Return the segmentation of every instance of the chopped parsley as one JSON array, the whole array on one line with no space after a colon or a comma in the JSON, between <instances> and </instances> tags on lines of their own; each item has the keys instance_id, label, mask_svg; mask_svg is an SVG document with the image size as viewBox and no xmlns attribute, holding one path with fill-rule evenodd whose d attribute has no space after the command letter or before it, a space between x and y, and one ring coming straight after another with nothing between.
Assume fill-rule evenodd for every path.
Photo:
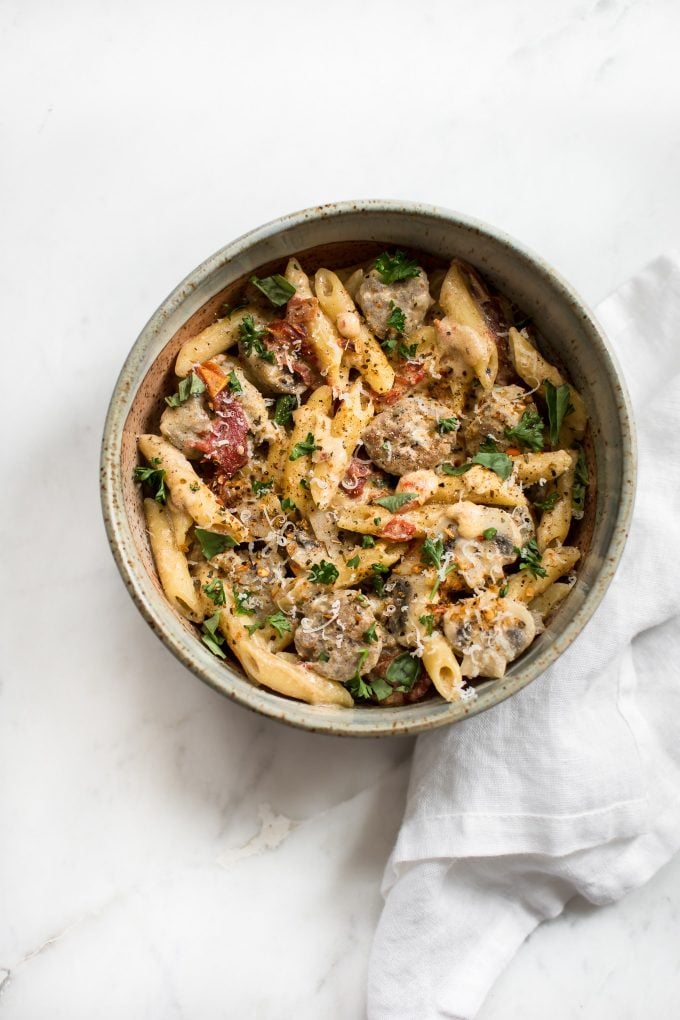
<instances>
[{"instance_id":1,"label":"chopped parsley","mask_svg":"<svg viewBox=\"0 0 680 1020\"><path fill-rule=\"evenodd\" d=\"M255 286L261 293L265 295L274 306L279 307L285 305L296 292L296 288L283 276L279 274L260 279L255 275L251 276L249 282Z\"/></svg>"},{"instance_id":2,"label":"chopped parsley","mask_svg":"<svg viewBox=\"0 0 680 1020\"><path fill-rule=\"evenodd\" d=\"M171 407L177 407L183 404L188 400L190 396L200 394L204 392L206 387L200 377L192 372L179 383L177 392L171 396L165 398L165 403Z\"/></svg>"},{"instance_id":3,"label":"chopped parsley","mask_svg":"<svg viewBox=\"0 0 680 1020\"><path fill-rule=\"evenodd\" d=\"M456 565L451 563L446 566L443 565L444 549L444 540L440 538L434 540L428 537L423 544L421 551L421 559L424 564L435 567L437 571L437 577L429 597L433 599L437 592L442 581L453 571L457 569Z\"/></svg>"},{"instance_id":4,"label":"chopped parsley","mask_svg":"<svg viewBox=\"0 0 680 1020\"><path fill-rule=\"evenodd\" d=\"M355 674L344 682L353 697L361 699L368 699L372 693L370 684L364 682L361 675L361 669L370 651L368 648L363 648L360 652Z\"/></svg>"},{"instance_id":5,"label":"chopped parsley","mask_svg":"<svg viewBox=\"0 0 680 1020\"><path fill-rule=\"evenodd\" d=\"M542 556L534 539L531 539L527 544L518 551L520 559L520 571L525 570L529 572L535 577L543 577L547 576L547 571L541 566Z\"/></svg>"},{"instance_id":6,"label":"chopped parsley","mask_svg":"<svg viewBox=\"0 0 680 1020\"><path fill-rule=\"evenodd\" d=\"M425 627L427 636L432 636L433 632L434 624L434 616L431 614L420 615L419 620L420 624Z\"/></svg>"},{"instance_id":7,"label":"chopped parsley","mask_svg":"<svg viewBox=\"0 0 680 1020\"><path fill-rule=\"evenodd\" d=\"M264 340L267 335L268 331L265 327L258 326L255 322L252 315L245 315L239 327L239 341L243 348L245 355L249 358L255 354L265 361L272 363L275 361L273 352L269 351L265 344Z\"/></svg>"},{"instance_id":8,"label":"chopped parsley","mask_svg":"<svg viewBox=\"0 0 680 1020\"><path fill-rule=\"evenodd\" d=\"M309 490L310 486L309 482L305 477L301 478L299 482L299 486L305 490Z\"/></svg>"},{"instance_id":9,"label":"chopped parsley","mask_svg":"<svg viewBox=\"0 0 680 1020\"><path fill-rule=\"evenodd\" d=\"M254 597L252 592L248 591L241 592L234 586L232 590L235 603L235 611L236 615L245 615L250 616L255 615L256 610L248 605L248 602Z\"/></svg>"},{"instance_id":10,"label":"chopped parsley","mask_svg":"<svg viewBox=\"0 0 680 1020\"><path fill-rule=\"evenodd\" d=\"M418 342L409 345L399 340L395 337L391 337L381 342L381 346L384 351L391 354L396 350L397 353L402 359L407 360L414 358L418 347Z\"/></svg>"},{"instance_id":11,"label":"chopped parsley","mask_svg":"<svg viewBox=\"0 0 680 1020\"><path fill-rule=\"evenodd\" d=\"M315 436L309 431L304 441L295 444L289 456L289 461L295 461L302 457L315 451L321 449L321 447L315 444Z\"/></svg>"},{"instance_id":12,"label":"chopped parsley","mask_svg":"<svg viewBox=\"0 0 680 1020\"><path fill-rule=\"evenodd\" d=\"M260 622L256 622L250 625L245 625L245 629L251 637L254 633L263 628L264 625Z\"/></svg>"},{"instance_id":13,"label":"chopped parsley","mask_svg":"<svg viewBox=\"0 0 680 1020\"><path fill-rule=\"evenodd\" d=\"M441 464L440 463L439 467L442 473L446 475L456 475L464 473L464 472L455 467L451 463L445 462ZM467 465L462 465L460 466L466 470L469 469Z\"/></svg>"},{"instance_id":14,"label":"chopped parsley","mask_svg":"<svg viewBox=\"0 0 680 1020\"><path fill-rule=\"evenodd\" d=\"M437 431L441 434L445 434L455 432L458 427L458 421L454 416L449 418L442 418L437 421Z\"/></svg>"},{"instance_id":15,"label":"chopped parsley","mask_svg":"<svg viewBox=\"0 0 680 1020\"><path fill-rule=\"evenodd\" d=\"M151 461L152 467L136 467L134 470L134 480L145 483L154 491L154 500L160 504L165 504L167 500L167 492L165 482L166 475L165 471L157 466L161 463L159 458L155 458Z\"/></svg>"},{"instance_id":16,"label":"chopped parsley","mask_svg":"<svg viewBox=\"0 0 680 1020\"><path fill-rule=\"evenodd\" d=\"M513 471L513 461L507 454L487 448L491 445L487 443L468 463L450 469L446 466L445 473L457 476L464 474L474 466L479 465L494 471L502 480L506 480Z\"/></svg>"},{"instance_id":17,"label":"chopped parsley","mask_svg":"<svg viewBox=\"0 0 680 1020\"><path fill-rule=\"evenodd\" d=\"M252 490L256 496L260 496L270 491L273 486L273 481L261 481L254 478L251 483Z\"/></svg>"},{"instance_id":18,"label":"chopped parsley","mask_svg":"<svg viewBox=\"0 0 680 1020\"><path fill-rule=\"evenodd\" d=\"M386 678L393 686L397 691L409 692L413 687L420 674L421 666L419 660L415 658L409 653L405 652L392 660L385 673Z\"/></svg>"},{"instance_id":19,"label":"chopped parsley","mask_svg":"<svg viewBox=\"0 0 680 1020\"><path fill-rule=\"evenodd\" d=\"M384 251L375 261L374 265L384 284L389 284L420 275L420 269L416 261L408 258L402 250L396 250L393 256Z\"/></svg>"},{"instance_id":20,"label":"chopped parsley","mask_svg":"<svg viewBox=\"0 0 680 1020\"><path fill-rule=\"evenodd\" d=\"M570 403L570 387L565 383L556 388L547 378L543 384L549 419L549 435L551 446L556 447L559 441L559 435L563 420L574 409Z\"/></svg>"},{"instance_id":21,"label":"chopped parsley","mask_svg":"<svg viewBox=\"0 0 680 1020\"><path fill-rule=\"evenodd\" d=\"M415 499L416 495L412 493L394 493L394 494L381 497L373 502L381 506L393 513L405 504Z\"/></svg>"},{"instance_id":22,"label":"chopped parsley","mask_svg":"<svg viewBox=\"0 0 680 1020\"><path fill-rule=\"evenodd\" d=\"M496 536L497 532L496 528L491 527L484 530L482 534L484 539L488 541L492 540Z\"/></svg>"},{"instance_id":23,"label":"chopped parsley","mask_svg":"<svg viewBox=\"0 0 680 1020\"><path fill-rule=\"evenodd\" d=\"M282 638L285 633L293 631L290 621L281 611L266 617L266 623L276 630L279 638Z\"/></svg>"},{"instance_id":24,"label":"chopped parsley","mask_svg":"<svg viewBox=\"0 0 680 1020\"><path fill-rule=\"evenodd\" d=\"M203 591L216 606L224 606L226 603L226 598L222 581L216 578L209 583L203 586Z\"/></svg>"},{"instance_id":25,"label":"chopped parsley","mask_svg":"<svg viewBox=\"0 0 680 1020\"><path fill-rule=\"evenodd\" d=\"M364 632L363 636L363 640L368 643L375 642L379 640L376 630L376 626L374 622L368 630Z\"/></svg>"},{"instance_id":26,"label":"chopped parsley","mask_svg":"<svg viewBox=\"0 0 680 1020\"><path fill-rule=\"evenodd\" d=\"M328 662L330 657L327 653L323 652L321 652L318 657L317 661L322 662Z\"/></svg>"},{"instance_id":27,"label":"chopped parsley","mask_svg":"<svg viewBox=\"0 0 680 1020\"><path fill-rule=\"evenodd\" d=\"M392 299L389 304L390 314L386 322L387 327L391 329L396 333L400 335L404 335L406 320L406 316L402 310Z\"/></svg>"},{"instance_id":28,"label":"chopped parsley","mask_svg":"<svg viewBox=\"0 0 680 1020\"><path fill-rule=\"evenodd\" d=\"M279 497L280 502L282 510L287 511L295 511L297 508L295 503L288 497Z\"/></svg>"},{"instance_id":29,"label":"chopped parsley","mask_svg":"<svg viewBox=\"0 0 680 1020\"><path fill-rule=\"evenodd\" d=\"M507 594L509 589L507 584L504 584L499 591L499 598L504 598Z\"/></svg>"},{"instance_id":30,"label":"chopped parsley","mask_svg":"<svg viewBox=\"0 0 680 1020\"><path fill-rule=\"evenodd\" d=\"M533 504L535 508L543 512L548 512L553 509L559 497L559 494L556 490L547 495L544 500L534 500Z\"/></svg>"},{"instance_id":31,"label":"chopped parsley","mask_svg":"<svg viewBox=\"0 0 680 1020\"><path fill-rule=\"evenodd\" d=\"M206 559L210 559L228 549L237 545L237 543L230 535L220 534L196 527L194 532L203 554Z\"/></svg>"},{"instance_id":32,"label":"chopped parsley","mask_svg":"<svg viewBox=\"0 0 680 1020\"><path fill-rule=\"evenodd\" d=\"M202 629L201 640L212 653L219 658L225 659L226 657L221 647L224 643L224 637L217 632L220 620L220 613L218 610L214 615L204 621L202 625Z\"/></svg>"},{"instance_id":33,"label":"chopped parsley","mask_svg":"<svg viewBox=\"0 0 680 1020\"><path fill-rule=\"evenodd\" d=\"M371 548L375 546L376 542L375 538L371 535L362 535L362 548Z\"/></svg>"},{"instance_id":34,"label":"chopped parsley","mask_svg":"<svg viewBox=\"0 0 680 1020\"><path fill-rule=\"evenodd\" d=\"M232 368L228 376L228 387L231 393L242 393L242 387L237 375Z\"/></svg>"},{"instance_id":35,"label":"chopped parsley","mask_svg":"<svg viewBox=\"0 0 680 1020\"><path fill-rule=\"evenodd\" d=\"M323 559L317 564L313 564L310 569L309 574L310 579L316 583L325 584L329 585L335 583L339 576L339 572L335 565Z\"/></svg>"},{"instance_id":36,"label":"chopped parsley","mask_svg":"<svg viewBox=\"0 0 680 1020\"><path fill-rule=\"evenodd\" d=\"M543 433L544 423L541 417L534 409L525 410L518 424L510 428L506 428L504 433L505 437L535 452L542 450L544 445Z\"/></svg>"},{"instance_id":37,"label":"chopped parsley","mask_svg":"<svg viewBox=\"0 0 680 1020\"><path fill-rule=\"evenodd\" d=\"M385 579L391 570L388 565L380 563L374 563L371 567L371 575L370 579L372 584L373 589L378 596L381 597L385 594Z\"/></svg>"},{"instance_id":38,"label":"chopped parsley","mask_svg":"<svg viewBox=\"0 0 680 1020\"><path fill-rule=\"evenodd\" d=\"M578 454L575 470L575 477L572 492L572 498L574 510L574 519L582 519L585 507L585 498L586 488L589 483L589 473L584 451L583 447L579 444L575 444Z\"/></svg>"},{"instance_id":39,"label":"chopped parsley","mask_svg":"<svg viewBox=\"0 0 680 1020\"><path fill-rule=\"evenodd\" d=\"M284 426L288 424L292 421L292 412L297 406L297 400L295 396L291 395L283 395L276 400L274 415L274 421L278 424Z\"/></svg>"},{"instance_id":40,"label":"chopped parsley","mask_svg":"<svg viewBox=\"0 0 680 1020\"><path fill-rule=\"evenodd\" d=\"M356 555L350 559L346 561L346 565L351 568L357 568L360 563L360 556Z\"/></svg>"}]
</instances>

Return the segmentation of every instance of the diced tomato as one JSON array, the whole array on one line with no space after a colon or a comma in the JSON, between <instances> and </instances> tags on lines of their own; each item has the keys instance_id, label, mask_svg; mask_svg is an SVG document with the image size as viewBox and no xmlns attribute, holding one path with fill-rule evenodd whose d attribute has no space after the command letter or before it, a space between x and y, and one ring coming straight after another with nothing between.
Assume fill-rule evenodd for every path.
<instances>
[{"instance_id":1,"label":"diced tomato","mask_svg":"<svg viewBox=\"0 0 680 1020\"><path fill-rule=\"evenodd\" d=\"M368 477L374 470L373 466L371 462L353 456L344 477L340 484L344 491L352 498L357 498L362 494Z\"/></svg>"},{"instance_id":2,"label":"diced tomato","mask_svg":"<svg viewBox=\"0 0 680 1020\"><path fill-rule=\"evenodd\" d=\"M374 399L377 404L382 407L390 406L398 401L410 390L422 382L426 375L426 367L419 362L412 362L408 361L396 376L392 388L385 394L375 394Z\"/></svg>"},{"instance_id":3,"label":"diced tomato","mask_svg":"<svg viewBox=\"0 0 680 1020\"><path fill-rule=\"evenodd\" d=\"M398 542L404 541L408 541L414 537L416 530L415 526L408 520L396 516L383 526L380 532L380 536L385 539Z\"/></svg>"}]
</instances>

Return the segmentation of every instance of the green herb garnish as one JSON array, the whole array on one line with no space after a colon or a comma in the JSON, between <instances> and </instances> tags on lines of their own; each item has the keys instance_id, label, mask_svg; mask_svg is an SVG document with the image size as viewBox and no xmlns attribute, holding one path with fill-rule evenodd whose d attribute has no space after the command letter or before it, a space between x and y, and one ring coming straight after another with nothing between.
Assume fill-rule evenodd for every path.
<instances>
[{"instance_id":1,"label":"green herb garnish","mask_svg":"<svg viewBox=\"0 0 680 1020\"><path fill-rule=\"evenodd\" d=\"M421 663L409 653L405 652L392 660L385 673L386 678L397 690L405 692L409 692L420 675Z\"/></svg>"},{"instance_id":2,"label":"green herb garnish","mask_svg":"<svg viewBox=\"0 0 680 1020\"><path fill-rule=\"evenodd\" d=\"M434 625L434 616L431 614L426 614L419 617L419 621L426 629L426 633L428 637L432 636Z\"/></svg>"},{"instance_id":3,"label":"green herb garnish","mask_svg":"<svg viewBox=\"0 0 680 1020\"><path fill-rule=\"evenodd\" d=\"M403 335L405 329L406 317L402 309L391 300L389 305L390 313L386 323L387 327L393 330L399 335Z\"/></svg>"},{"instance_id":4,"label":"green herb garnish","mask_svg":"<svg viewBox=\"0 0 680 1020\"><path fill-rule=\"evenodd\" d=\"M273 486L273 481L261 481L254 478L251 483L251 487L256 496L260 496L270 491Z\"/></svg>"},{"instance_id":5,"label":"green herb garnish","mask_svg":"<svg viewBox=\"0 0 680 1020\"><path fill-rule=\"evenodd\" d=\"M573 409L570 403L570 389L566 383L556 387L547 378L543 384L549 419L549 435L551 446L556 447L559 441L559 435L563 420Z\"/></svg>"},{"instance_id":6,"label":"green herb garnish","mask_svg":"<svg viewBox=\"0 0 680 1020\"><path fill-rule=\"evenodd\" d=\"M295 461L303 456L310 454L317 450L321 449L321 447L315 444L315 437L310 431L304 441L295 444L289 456L289 461Z\"/></svg>"},{"instance_id":7,"label":"green herb garnish","mask_svg":"<svg viewBox=\"0 0 680 1020\"><path fill-rule=\"evenodd\" d=\"M357 568L360 563L360 556L356 555L350 559L346 561L346 565L351 568Z\"/></svg>"},{"instance_id":8,"label":"green herb garnish","mask_svg":"<svg viewBox=\"0 0 680 1020\"><path fill-rule=\"evenodd\" d=\"M583 447L579 444L575 444L578 454L577 463L575 469L575 478L572 490L572 497L575 519L581 519L584 513L586 488L589 483L589 473Z\"/></svg>"},{"instance_id":9,"label":"green herb garnish","mask_svg":"<svg viewBox=\"0 0 680 1020\"><path fill-rule=\"evenodd\" d=\"M284 633L291 632L292 628L290 621L281 611L266 617L266 623L275 629L279 638L283 637Z\"/></svg>"},{"instance_id":10,"label":"green herb garnish","mask_svg":"<svg viewBox=\"0 0 680 1020\"><path fill-rule=\"evenodd\" d=\"M364 632L363 636L363 640L368 643L375 642L379 640L376 630L376 626L374 622L368 630Z\"/></svg>"},{"instance_id":11,"label":"green herb garnish","mask_svg":"<svg viewBox=\"0 0 680 1020\"><path fill-rule=\"evenodd\" d=\"M395 493L380 498L374 501L376 504L381 506L393 513L405 504L415 499L416 495L412 493Z\"/></svg>"},{"instance_id":12,"label":"green herb garnish","mask_svg":"<svg viewBox=\"0 0 680 1020\"><path fill-rule=\"evenodd\" d=\"M375 538L371 535L362 535L362 548L371 548L375 546L376 542Z\"/></svg>"},{"instance_id":13,"label":"green herb garnish","mask_svg":"<svg viewBox=\"0 0 680 1020\"><path fill-rule=\"evenodd\" d=\"M415 260L409 259L402 250L396 250L393 256L384 251L375 261L375 268L385 284L389 284L420 275L420 269Z\"/></svg>"},{"instance_id":14,"label":"green herb garnish","mask_svg":"<svg viewBox=\"0 0 680 1020\"><path fill-rule=\"evenodd\" d=\"M171 396L165 398L166 404L171 407L177 407L183 404L188 400L190 396L200 394L204 392L206 387L200 377L192 372L179 383L177 392Z\"/></svg>"},{"instance_id":15,"label":"green herb garnish","mask_svg":"<svg viewBox=\"0 0 680 1020\"><path fill-rule=\"evenodd\" d=\"M482 534L484 539L490 541L496 536L497 532L496 528L491 527L484 530Z\"/></svg>"},{"instance_id":16,"label":"green herb garnish","mask_svg":"<svg viewBox=\"0 0 680 1020\"><path fill-rule=\"evenodd\" d=\"M289 395L283 395L276 400L274 415L274 421L278 424L284 426L288 424L292 421L292 412L297 406L297 400L295 396Z\"/></svg>"},{"instance_id":17,"label":"green herb garnish","mask_svg":"<svg viewBox=\"0 0 680 1020\"><path fill-rule=\"evenodd\" d=\"M557 491L553 491L543 500L534 500L533 503L534 507L539 510L545 512L551 511L554 507L559 497L559 493Z\"/></svg>"},{"instance_id":18,"label":"green herb garnish","mask_svg":"<svg viewBox=\"0 0 680 1020\"><path fill-rule=\"evenodd\" d=\"M510 428L506 428L504 433L505 437L535 452L542 450L544 445L543 433L544 423L541 417L536 411L530 409L524 411L518 424Z\"/></svg>"},{"instance_id":19,"label":"green herb garnish","mask_svg":"<svg viewBox=\"0 0 680 1020\"><path fill-rule=\"evenodd\" d=\"M231 393L242 393L242 387L237 375L232 368L228 376L228 387Z\"/></svg>"},{"instance_id":20,"label":"green herb garnish","mask_svg":"<svg viewBox=\"0 0 680 1020\"><path fill-rule=\"evenodd\" d=\"M212 653L219 658L225 659L226 657L221 647L224 643L224 637L217 632L220 620L220 613L218 610L214 615L204 621L202 625L202 629L201 640Z\"/></svg>"},{"instance_id":21,"label":"green herb garnish","mask_svg":"<svg viewBox=\"0 0 680 1020\"><path fill-rule=\"evenodd\" d=\"M226 603L226 598L222 581L216 578L209 583L203 586L203 591L216 606L224 606Z\"/></svg>"},{"instance_id":22,"label":"green herb garnish","mask_svg":"<svg viewBox=\"0 0 680 1020\"><path fill-rule=\"evenodd\" d=\"M428 537L423 544L421 551L421 559L423 563L435 567L437 571L437 578L430 594L431 600L435 596L442 581L453 571L457 569L456 564L443 565L444 549L444 540L440 538L434 540Z\"/></svg>"},{"instance_id":23,"label":"green herb garnish","mask_svg":"<svg viewBox=\"0 0 680 1020\"><path fill-rule=\"evenodd\" d=\"M250 277L250 283L254 285L261 293L265 295L274 306L279 307L285 305L296 292L296 288L282 275L277 274L261 279L254 275Z\"/></svg>"},{"instance_id":24,"label":"green herb garnish","mask_svg":"<svg viewBox=\"0 0 680 1020\"><path fill-rule=\"evenodd\" d=\"M196 527L194 532L203 554L206 559L210 559L228 549L237 545L237 543L230 535L220 534Z\"/></svg>"},{"instance_id":25,"label":"green herb garnish","mask_svg":"<svg viewBox=\"0 0 680 1020\"><path fill-rule=\"evenodd\" d=\"M520 559L520 571L525 570L529 572L535 577L543 577L547 576L547 571L541 566L542 556L534 539L532 539L523 547L518 551Z\"/></svg>"},{"instance_id":26,"label":"green herb garnish","mask_svg":"<svg viewBox=\"0 0 680 1020\"><path fill-rule=\"evenodd\" d=\"M390 571L390 566L380 563L376 563L371 566L371 579L372 586L376 594L380 597L384 596L385 588L385 580Z\"/></svg>"},{"instance_id":27,"label":"green herb garnish","mask_svg":"<svg viewBox=\"0 0 680 1020\"><path fill-rule=\"evenodd\" d=\"M310 569L309 574L310 579L316 583L325 584L329 585L335 583L340 573L334 564L322 559L318 564L313 564Z\"/></svg>"},{"instance_id":28,"label":"green herb garnish","mask_svg":"<svg viewBox=\"0 0 680 1020\"><path fill-rule=\"evenodd\" d=\"M295 503L288 497L279 498L282 510L287 511L295 511L297 508Z\"/></svg>"},{"instance_id":29,"label":"green herb garnish","mask_svg":"<svg viewBox=\"0 0 680 1020\"><path fill-rule=\"evenodd\" d=\"M148 484L154 493L154 500L160 504L165 504L167 500L167 492L165 484L166 471L156 466L160 464L160 458L155 458L151 461L152 467L136 467L134 470L134 480Z\"/></svg>"},{"instance_id":30,"label":"green herb garnish","mask_svg":"<svg viewBox=\"0 0 680 1020\"><path fill-rule=\"evenodd\" d=\"M445 434L455 432L458 427L458 421L454 416L449 418L441 418L437 423L437 431L441 434Z\"/></svg>"},{"instance_id":31,"label":"green herb garnish","mask_svg":"<svg viewBox=\"0 0 680 1020\"><path fill-rule=\"evenodd\" d=\"M263 628L264 624L260 622L256 622L250 625L245 625L245 628L250 637L257 631Z\"/></svg>"},{"instance_id":32,"label":"green herb garnish","mask_svg":"<svg viewBox=\"0 0 680 1020\"><path fill-rule=\"evenodd\" d=\"M253 592L247 591L241 592L234 586L232 590L235 603L235 611L236 615L245 615L250 616L255 615L256 610L248 605L248 600L254 598Z\"/></svg>"},{"instance_id":33,"label":"green herb garnish","mask_svg":"<svg viewBox=\"0 0 680 1020\"><path fill-rule=\"evenodd\" d=\"M264 342L264 338L267 336L268 330L264 327L256 325L252 315L246 315L243 319L239 327L239 342L242 344L245 355L249 358L255 354L265 361L272 363L275 361L273 352L269 351Z\"/></svg>"}]
</instances>

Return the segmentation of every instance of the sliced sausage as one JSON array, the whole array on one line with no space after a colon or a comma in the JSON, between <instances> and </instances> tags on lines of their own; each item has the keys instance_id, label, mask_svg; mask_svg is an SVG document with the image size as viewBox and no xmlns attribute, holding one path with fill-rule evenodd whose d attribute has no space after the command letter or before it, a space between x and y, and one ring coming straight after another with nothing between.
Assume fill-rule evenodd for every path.
<instances>
[{"instance_id":1,"label":"sliced sausage","mask_svg":"<svg viewBox=\"0 0 680 1020\"><path fill-rule=\"evenodd\" d=\"M347 589L339 589L312 599L305 608L305 613L295 634L295 646L301 658L314 664L315 671L326 677L343 682L348 680L357 673L362 675L370 671L379 659L383 641L375 629L376 618L369 605L362 603L360 593ZM371 639L375 632L377 641Z\"/></svg>"},{"instance_id":2,"label":"sliced sausage","mask_svg":"<svg viewBox=\"0 0 680 1020\"><path fill-rule=\"evenodd\" d=\"M421 468L430 468L450 458L456 445L456 423L452 431L446 431L453 416L450 410L442 403L420 395L402 399L376 416L363 432L362 439L371 459L386 472L396 475L403 475ZM439 424L444 420L448 421L445 428Z\"/></svg>"},{"instance_id":3,"label":"sliced sausage","mask_svg":"<svg viewBox=\"0 0 680 1020\"><path fill-rule=\"evenodd\" d=\"M385 338L390 331L388 320L395 306L399 308L405 317L403 333L407 336L421 325L432 302L429 290L427 275L420 266L418 275L389 284L384 283L376 269L371 270L364 278L357 292L357 301L371 330L380 338Z\"/></svg>"}]
</instances>

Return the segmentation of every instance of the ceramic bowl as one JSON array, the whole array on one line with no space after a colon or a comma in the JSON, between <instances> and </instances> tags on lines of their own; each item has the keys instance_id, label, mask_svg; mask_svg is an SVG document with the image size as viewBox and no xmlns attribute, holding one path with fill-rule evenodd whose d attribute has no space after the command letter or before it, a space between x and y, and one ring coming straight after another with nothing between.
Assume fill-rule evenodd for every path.
<instances>
[{"instance_id":1,"label":"ceramic bowl","mask_svg":"<svg viewBox=\"0 0 680 1020\"><path fill-rule=\"evenodd\" d=\"M565 281L542 260L497 230L440 208L405 202L364 201L327 205L286 216L250 232L212 255L188 276L159 307L134 344L116 384L105 424L102 455L102 504L109 541L124 582L146 620L172 652L202 680L231 699L263 715L312 731L355 736L411 734L459 721L506 700L542 673L575 639L596 608L612 578L625 541L633 504L635 477L634 433L626 388L608 343L592 314ZM598 482L590 489L589 506L577 540L583 552L576 585L529 650L508 669L505 678L480 685L476 700L452 705L436 698L400 708L357 707L350 709L315 706L293 701L253 685L235 664L220 662L203 646L192 627L175 614L164 597L155 572L146 535L139 488L133 482L137 434L156 430L165 394L173 388L174 359L182 342L214 320L220 304L235 295L250 273L283 272L288 256L299 253L331 268L367 259L387 247L401 246L447 260L455 255L471 263L533 318L546 343L547 355L563 366L583 396L590 416L589 452Z\"/></svg>"}]
</instances>

